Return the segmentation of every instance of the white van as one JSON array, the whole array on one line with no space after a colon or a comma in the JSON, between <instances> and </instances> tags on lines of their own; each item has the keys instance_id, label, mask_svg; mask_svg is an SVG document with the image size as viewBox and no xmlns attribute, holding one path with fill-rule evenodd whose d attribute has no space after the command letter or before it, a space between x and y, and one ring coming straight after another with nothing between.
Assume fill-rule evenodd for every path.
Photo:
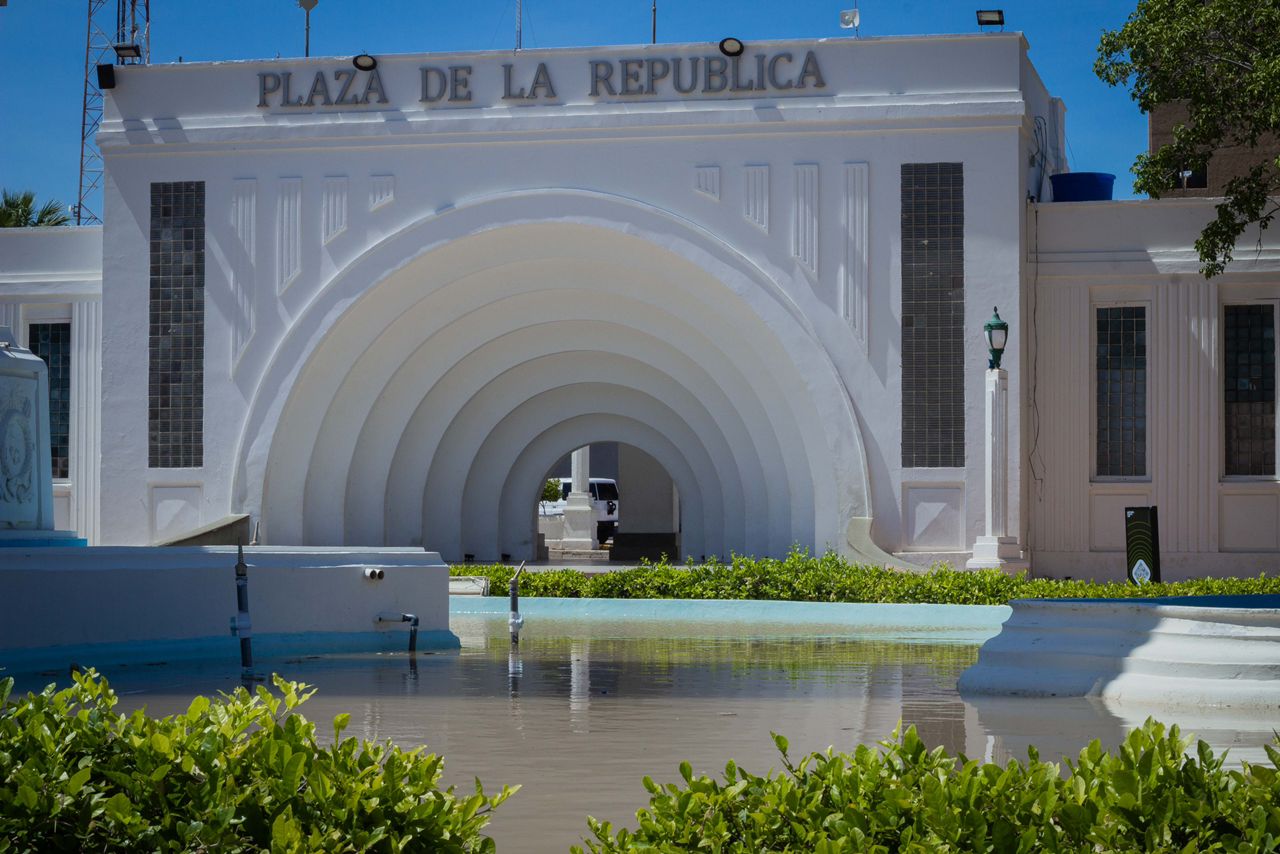
<instances>
[{"instance_id":1,"label":"white van","mask_svg":"<svg viewBox=\"0 0 1280 854\"><path fill-rule=\"evenodd\" d=\"M615 479L599 478L589 478L589 489L597 524L597 540L602 543L614 535L617 529L619 517L619 493ZM561 496L558 501L539 501L539 512L541 516L563 516L567 498L572 488L572 478L560 478Z\"/></svg>"}]
</instances>

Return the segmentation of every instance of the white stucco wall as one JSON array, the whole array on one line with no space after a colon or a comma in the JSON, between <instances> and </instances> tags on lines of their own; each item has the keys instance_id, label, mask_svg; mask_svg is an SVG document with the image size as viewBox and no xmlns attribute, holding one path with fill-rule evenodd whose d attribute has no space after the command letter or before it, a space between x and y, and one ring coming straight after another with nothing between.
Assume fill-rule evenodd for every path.
<instances>
[{"instance_id":1,"label":"white stucco wall","mask_svg":"<svg viewBox=\"0 0 1280 854\"><path fill-rule=\"evenodd\" d=\"M98 514L100 459L99 441L102 262L102 228L94 227L0 228L0 325L12 329L20 345L27 346L29 326L33 323L70 322L72 359L70 382L71 406L68 477L56 479L53 486L55 525L60 530L73 530L91 542L98 540Z\"/></svg>"},{"instance_id":2,"label":"white stucco wall","mask_svg":"<svg viewBox=\"0 0 1280 854\"><path fill-rule=\"evenodd\" d=\"M261 517L268 543L428 544L450 558L531 550L532 509L521 496L573 442L627 440L659 459L679 485L689 553L782 552L792 544L846 550L852 520L873 517L876 543L895 552L963 553L982 529L982 323L996 304L1017 318L1026 171L1036 112L1057 110L1027 63L1019 34L777 43L748 46L748 57L815 54L826 87L723 95L589 97L589 62L707 57L714 46L695 45L379 58L387 105L281 107L275 94L259 109L259 74L292 74L294 81L351 67L345 58L121 68L107 102L101 142L106 163L103 382L102 542L145 543L176 518L204 524L241 510ZM904 471L900 463L900 165L939 161L964 163L966 327L966 466ZM147 469L147 249L151 181L204 180L207 194L204 466L197 469ZM471 103L421 104L421 66L471 65ZM557 100L518 106L501 100L503 63L513 64L514 79L530 79L541 61L557 83ZM1020 436L1021 388L1011 386L1011 435ZM1020 323L1005 364L1018 374Z\"/></svg>"},{"instance_id":3,"label":"white stucco wall","mask_svg":"<svg viewBox=\"0 0 1280 854\"><path fill-rule=\"evenodd\" d=\"M671 533L679 530L677 497L674 482L653 457L632 446L622 444L619 448L618 479L619 488L625 495L625 500L620 503L620 530L627 533Z\"/></svg>"},{"instance_id":4,"label":"white stucco wall","mask_svg":"<svg viewBox=\"0 0 1280 854\"><path fill-rule=\"evenodd\" d=\"M156 644L169 641L207 650L206 641L234 651L228 619L236 614L235 549L222 547L138 548L9 548L0 551L0 588L8 602L22 605L8 608L0 629L0 649L21 661L21 652L50 648L91 647L80 664L93 665L107 644L142 644L158 655ZM419 631L432 638L422 646L457 644L448 634L448 569L436 554L419 550L287 549L263 547L246 550L252 632L262 644L308 643L307 635L386 633L386 648L406 649L406 625L378 620L378 614L412 613L420 618ZM385 576L379 580L365 578L365 568L381 568Z\"/></svg>"},{"instance_id":5,"label":"white stucco wall","mask_svg":"<svg viewBox=\"0 0 1280 854\"><path fill-rule=\"evenodd\" d=\"M1164 579L1171 580L1208 575L1248 575L1280 569L1280 483L1274 478L1245 478L1224 476L1222 305L1280 300L1280 250L1271 231L1258 246L1256 229L1245 234L1225 275L1205 281L1193 245L1201 229L1214 215L1214 199L1042 204L1029 211L1033 252L1028 292L1035 301L1039 352L1033 377L1038 407L1028 416L1038 420L1038 442L1025 446L1037 474L1028 478L1030 542L1034 551L1033 570L1043 574L1121 579L1125 572L1123 510L1127 506L1157 505ZM1094 475L1095 434L1093 337L1095 308L1113 303L1146 307L1148 359L1147 477L1099 478Z\"/></svg>"}]
</instances>

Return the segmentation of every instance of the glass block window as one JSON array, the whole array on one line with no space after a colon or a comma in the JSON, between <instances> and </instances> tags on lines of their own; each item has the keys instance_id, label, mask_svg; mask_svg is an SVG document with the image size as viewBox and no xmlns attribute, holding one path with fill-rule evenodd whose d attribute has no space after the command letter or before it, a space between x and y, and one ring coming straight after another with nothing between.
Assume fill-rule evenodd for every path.
<instances>
[{"instance_id":1,"label":"glass block window","mask_svg":"<svg viewBox=\"0 0 1280 854\"><path fill-rule=\"evenodd\" d=\"M149 466L154 468L199 467L203 459L204 260L205 183L191 181L150 184L149 410Z\"/></svg>"},{"instance_id":2,"label":"glass block window","mask_svg":"<svg viewBox=\"0 0 1280 854\"><path fill-rule=\"evenodd\" d=\"M71 335L69 322L55 323L32 323L28 329L29 349L36 355L43 359L48 367L50 406L50 424L52 467L52 477L66 479L69 475L69 456L71 373Z\"/></svg>"},{"instance_id":3,"label":"glass block window","mask_svg":"<svg viewBox=\"0 0 1280 854\"><path fill-rule=\"evenodd\" d=\"M1100 477L1142 477L1146 475L1147 425L1147 375L1146 308L1141 306L1096 308L1096 474Z\"/></svg>"},{"instance_id":4,"label":"glass block window","mask_svg":"<svg viewBox=\"0 0 1280 854\"><path fill-rule=\"evenodd\" d=\"M1276 386L1274 310L1271 305L1224 305L1224 343L1226 475L1275 476Z\"/></svg>"},{"instance_id":5,"label":"glass block window","mask_svg":"<svg viewBox=\"0 0 1280 854\"><path fill-rule=\"evenodd\" d=\"M902 308L902 466L907 467L962 467L965 463L964 379L964 214L963 165L959 163L918 163L901 165Z\"/></svg>"}]
</instances>

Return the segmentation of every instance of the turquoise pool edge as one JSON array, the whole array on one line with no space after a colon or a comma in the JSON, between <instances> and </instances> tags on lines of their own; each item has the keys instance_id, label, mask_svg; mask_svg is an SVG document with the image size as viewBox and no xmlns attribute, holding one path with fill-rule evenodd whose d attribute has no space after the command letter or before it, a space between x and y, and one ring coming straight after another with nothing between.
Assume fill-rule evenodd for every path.
<instances>
[{"instance_id":1,"label":"turquoise pool edge","mask_svg":"<svg viewBox=\"0 0 1280 854\"><path fill-rule=\"evenodd\" d=\"M792 601L651 599L601 599L545 597L522 597L519 608L526 621L539 619L648 621L690 620L702 623L772 625L847 625L852 629L901 629L946 633L955 631L996 633L1012 612L1010 606L801 602ZM450 616L504 617L510 613L507 597L454 595L450 597Z\"/></svg>"}]
</instances>

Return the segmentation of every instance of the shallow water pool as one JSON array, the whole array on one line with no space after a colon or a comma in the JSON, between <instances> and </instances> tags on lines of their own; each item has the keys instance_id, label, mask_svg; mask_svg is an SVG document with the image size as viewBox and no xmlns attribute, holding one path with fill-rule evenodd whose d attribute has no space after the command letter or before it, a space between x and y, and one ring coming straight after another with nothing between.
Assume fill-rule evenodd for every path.
<instances>
[{"instance_id":1,"label":"shallow water pool","mask_svg":"<svg viewBox=\"0 0 1280 854\"><path fill-rule=\"evenodd\" d=\"M990 761L1025 757L1027 744L1037 744L1046 759L1076 752L1094 736L1111 746L1149 710L1112 710L1086 701L963 700L954 689L957 676L975 660L982 635L971 628L923 633L904 641L892 627L708 622L684 620L530 618L517 652L511 650L504 613L454 613L451 626L463 643L460 651L427 655L381 654L314 656L260 662L262 671L275 670L319 688L302 712L323 726L340 711L352 713L349 734L428 747L446 758L446 780L468 790L477 776L491 789L520 783L522 790L498 810L489 830L504 851L565 851L585 834L587 814L629 826L647 797L639 781L647 773L660 782L678 780L677 764L687 758L698 772L717 774L729 757L756 774L779 766L770 731L787 735L794 755L830 746L846 749L887 738L901 720L915 725L926 742ZM183 711L194 694L230 690L238 684L236 668L157 662L105 669L126 710L145 704L154 715ZM1259 758L1273 722L1218 717L1187 722L1217 748L1232 746L1234 758ZM37 688L45 679L23 677L19 688Z\"/></svg>"}]
</instances>

